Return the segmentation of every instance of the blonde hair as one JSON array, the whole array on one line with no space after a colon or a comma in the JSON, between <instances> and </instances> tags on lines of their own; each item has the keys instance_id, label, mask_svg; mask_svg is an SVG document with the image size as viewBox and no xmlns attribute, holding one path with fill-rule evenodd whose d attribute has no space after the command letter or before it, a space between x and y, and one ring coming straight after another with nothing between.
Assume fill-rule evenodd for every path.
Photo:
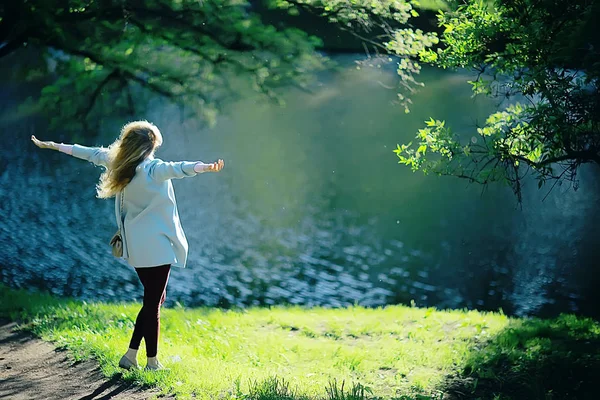
<instances>
[{"instance_id":1,"label":"blonde hair","mask_svg":"<svg viewBox=\"0 0 600 400\"><path fill-rule=\"evenodd\" d=\"M134 176L136 167L145 159L154 154L155 150L162 144L162 136L158 128L153 124L147 121L135 121L127 124L123 127L119 136L115 142L108 147L108 164L107 168L100 178L97 188L97 194L99 198L109 198L114 196L124 188L131 180Z\"/></svg>"}]
</instances>

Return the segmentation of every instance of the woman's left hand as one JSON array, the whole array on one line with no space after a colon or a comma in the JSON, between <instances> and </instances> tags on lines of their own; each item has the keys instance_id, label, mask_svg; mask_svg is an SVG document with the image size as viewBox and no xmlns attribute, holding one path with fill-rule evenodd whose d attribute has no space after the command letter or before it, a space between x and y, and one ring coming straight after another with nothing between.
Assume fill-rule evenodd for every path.
<instances>
[{"instance_id":1,"label":"woman's left hand","mask_svg":"<svg viewBox=\"0 0 600 400\"><path fill-rule=\"evenodd\" d=\"M219 159L218 162L216 162L208 164L206 171L211 172L217 172L221 171L224 167L224 161L221 159Z\"/></svg>"},{"instance_id":2,"label":"woman's left hand","mask_svg":"<svg viewBox=\"0 0 600 400\"><path fill-rule=\"evenodd\" d=\"M32 134L31 139L36 146L42 149L50 149L57 150L58 148L57 144L51 141L41 141L37 139L34 135L33 135Z\"/></svg>"}]
</instances>

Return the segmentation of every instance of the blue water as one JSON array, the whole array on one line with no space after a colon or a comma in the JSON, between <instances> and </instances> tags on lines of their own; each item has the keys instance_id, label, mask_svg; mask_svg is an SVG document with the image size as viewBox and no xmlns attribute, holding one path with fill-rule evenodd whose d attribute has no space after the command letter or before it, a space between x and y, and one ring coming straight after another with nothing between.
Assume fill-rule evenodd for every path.
<instances>
[{"instance_id":1,"label":"blue water","mask_svg":"<svg viewBox=\"0 0 600 400\"><path fill-rule=\"evenodd\" d=\"M422 74L427 86L414 97L413 111L406 115L394 101L396 76L391 68L356 68L353 56L337 56L344 68L323 78L311 95L292 89L283 94L288 106L281 108L258 98L240 100L226 110L212 129L157 101L151 110L138 116L156 122L166 141L157 156L167 160L226 160L226 168L221 174L209 174L174 182L181 217L190 243L189 268L172 271L167 304L234 306L285 304L340 306L356 303L369 306L412 302L425 306L498 310L517 315L554 315L567 311L597 316L600 218L598 207L600 192L597 167L582 168L577 191L567 185L556 186L543 202L547 189L539 191L535 181L526 183L521 207L509 188L497 184L484 188L456 178L425 176L398 164L392 151L398 143L408 142L429 116L442 119L468 139L497 104L471 97L467 74L427 70ZM6 284L86 299L113 300L140 299L141 287L131 268L111 256L107 243L115 229L112 202L95 199L94 188L101 169L56 152L38 150L29 143L29 135L62 141L61 132L47 133L47 122L40 115L20 116L13 111L22 100L21 92L5 84L2 91L0 182L0 281ZM81 145L108 145L124 121L107 117L100 137L81 134Z\"/></svg>"}]
</instances>

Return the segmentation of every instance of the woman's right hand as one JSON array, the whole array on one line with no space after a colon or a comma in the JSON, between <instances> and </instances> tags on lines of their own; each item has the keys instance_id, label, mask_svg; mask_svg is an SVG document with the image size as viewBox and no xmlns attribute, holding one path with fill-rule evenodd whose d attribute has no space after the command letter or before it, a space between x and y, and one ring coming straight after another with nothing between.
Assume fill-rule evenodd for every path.
<instances>
[{"instance_id":1,"label":"woman's right hand","mask_svg":"<svg viewBox=\"0 0 600 400\"><path fill-rule=\"evenodd\" d=\"M48 149L57 150L58 148L57 144L55 142L49 141L41 141L37 139L34 135L33 136L32 134L31 139L36 146L42 149Z\"/></svg>"}]
</instances>

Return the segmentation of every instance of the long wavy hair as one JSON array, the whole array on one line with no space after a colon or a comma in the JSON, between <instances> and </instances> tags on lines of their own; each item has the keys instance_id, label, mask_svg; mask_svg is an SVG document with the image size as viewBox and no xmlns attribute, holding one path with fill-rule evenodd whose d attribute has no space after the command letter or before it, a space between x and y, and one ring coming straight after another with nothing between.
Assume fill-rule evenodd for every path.
<instances>
[{"instance_id":1,"label":"long wavy hair","mask_svg":"<svg viewBox=\"0 0 600 400\"><path fill-rule=\"evenodd\" d=\"M100 198L109 198L114 196L124 188L131 180L134 176L136 167L149 156L153 155L156 150L162 143L162 136L158 128L153 124L147 121L135 121L127 124L123 127L119 136L108 148L108 167L100 177L97 187L97 196Z\"/></svg>"}]
</instances>

